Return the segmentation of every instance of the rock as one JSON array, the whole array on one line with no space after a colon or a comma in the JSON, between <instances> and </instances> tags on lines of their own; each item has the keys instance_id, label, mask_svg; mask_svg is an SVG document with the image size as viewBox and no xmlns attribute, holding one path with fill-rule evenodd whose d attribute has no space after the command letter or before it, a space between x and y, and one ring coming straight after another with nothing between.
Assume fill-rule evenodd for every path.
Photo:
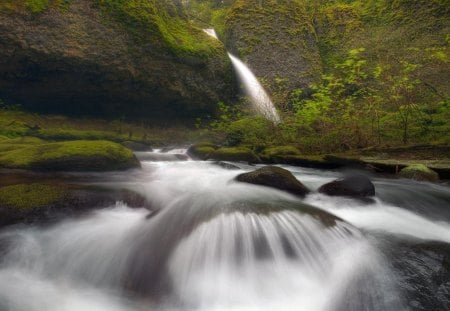
<instances>
[{"instance_id":1,"label":"rock","mask_svg":"<svg viewBox=\"0 0 450 311\"><path fill-rule=\"evenodd\" d=\"M204 160L208 159L209 155L215 151L218 147L215 145L211 143L207 142L203 142L201 143L195 144L189 147L187 151L187 155L194 159L199 160Z\"/></svg>"},{"instance_id":2,"label":"rock","mask_svg":"<svg viewBox=\"0 0 450 311\"><path fill-rule=\"evenodd\" d=\"M292 146L278 146L274 147L271 147L264 149L263 154L267 157L273 157L289 155L298 155L301 153L300 152L296 147Z\"/></svg>"},{"instance_id":3,"label":"rock","mask_svg":"<svg viewBox=\"0 0 450 311\"><path fill-rule=\"evenodd\" d=\"M277 92L281 86L288 90L299 89L308 89L310 85L319 80L322 71L319 51L316 38L315 27L311 19L304 18L309 15L305 6L297 1L264 1L263 6L258 1L236 0L231 8L226 20L224 37L228 50L248 63L255 75L262 78L270 91Z\"/></svg>"},{"instance_id":4,"label":"rock","mask_svg":"<svg viewBox=\"0 0 450 311\"><path fill-rule=\"evenodd\" d=\"M325 184L320 187L318 191L322 193L326 194L330 196L345 196L359 198L364 198L376 195L375 194L375 186L367 176L360 174L351 174L343 178L335 180L329 183Z\"/></svg>"},{"instance_id":5,"label":"rock","mask_svg":"<svg viewBox=\"0 0 450 311\"><path fill-rule=\"evenodd\" d=\"M398 175L403 178L407 178L420 181L426 181L435 182L439 181L439 175L434 171L422 164L416 164L405 167L401 170Z\"/></svg>"},{"instance_id":6,"label":"rock","mask_svg":"<svg viewBox=\"0 0 450 311\"><path fill-rule=\"evenodd\" d=\"M0 167L50 171L103 171L124 170L132 168L140 167L140 163L134 155L132 151L116 143L108 141L88 141L81 140L77 141L55 142L50 143L41 141L33 143L10 143L7 141L0 142Z\"/></svg>"},{"instance_id":7,"label":"rock","mask_svg":"<svg viewBox=\"0 0 450 311\"><path fill-rule=\"evenodd\" d=\"M130 149L133 151L139 151L143 152L145 151L150 152L154 150L149 146L145 144L137 142L131 141L126 141L122 143L122 145L129 149Z\"/></svg>"},{"instance_id":8,"label":"rock","mask_svg":"<svg viewBox=\"0 0 450 311\"><path fill-rule=\"evenodd\" d=\"M207 159L222 161L234 161L241 162L256 163L260 163L261 159L252 151L248 148L244 147L225 147L214 150L208 154Z\"/></svg>"},{"instance_id":9,"label":"rock","mask_svg":"<svg viewBox=\"0 0 450 311\"><path fill-rule=\"evenodd\" d=\"M279 167L273 166L266 166L251 172L241 174L236 177L237 181L243 182L270 187L288 192L295 195L302 197L311 192L299 181L298 181L292 173L285 169Z\"/></svg>"},{"instance_id":10,"label":"rock","mask_svg":"<svg viewBox=\"0 0 450 311\"><path fill-rule=\"evenodd\" d=\"M211 161L212 164L223 168L229 170L238 170L241 168L231 163L226 162L222 161Z\"/></svg>"},{"instance_id":11,"label":"rock","mask_svg":"<svg viewBox=\"0 0 450 311\"><path fill-rule=\"evenodd\" d=\"M133 191L126 189L110 189L88 186L66 184L53 182L51 183L24 183L0 187L0 228L4 226L20 223L37 223L39 224L57 221L63 218L80 215L94 209L103 208L112 206L118 202L122 202L130 207L151 209L149 202L141 195Z\"/></svg>"},{"instance_id":12,"label":"rock","mask_svg":"<svg viewBox=\"0 0 450 311\"><path fill-rule=\"evenodd\" d=\"M217 102L232 98L235 93L234 75L224 47L219 41L212 39L201 30L191 25L175 0L143 1L139 0L123 1L33 1L41 5L32 9L21 0L5 0L0 2L0 96L4 101L19 104L32 111L105 117L126 117L153 121L192 118L215 113Z\"/></svg>"}]
</instances>

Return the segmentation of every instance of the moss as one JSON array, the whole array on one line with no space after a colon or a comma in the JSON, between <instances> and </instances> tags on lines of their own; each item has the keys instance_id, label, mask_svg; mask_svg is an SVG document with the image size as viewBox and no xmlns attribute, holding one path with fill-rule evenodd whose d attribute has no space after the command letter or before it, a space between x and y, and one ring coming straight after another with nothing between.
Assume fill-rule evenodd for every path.
<instances>
[{"instance_id":1,"label":"moss","mask_svg":"<svg viewBox=\"0 0 450 311\"><path fill-rule=\"evenodd\" d=\"M0 205L8 208L27 209L43 207L52 205L64 199L66 194L65 188L61 186L34 183L32 184L19 184L0 188Z\"/></svg>"},{"instance_id":2,"label":"moss","mask_svg":"<svg viewBox=\"0 0 450 311\"><path fill-rule=\"evenodd\" d=\"M187 152L189 156L196 159L205 160L210 156L210 154L214 152L217 148L217 146L209 142L201 142L196 144L195 144L190 147Z\"/></svg>"},{"instance_id":3,"label":"moss","mask_svg":"<svg viewBox=\"0 0 450 311\"><path fill-rule=\"evenodd\" d=\"M423 181L430 181L434 182L439 180L439 175L434 171L430 169L426 166L422 164L414 164L404 168L399 172L399 176L405 178L406 178Z\"/></svg>"},{"instance_id":4,"label":"moss","mask_svg":"<svg viewBox=\"0 0 450 311\"><path fill-rule=\"evenodd\" d=\"M288 155L298 155L301 153L300 152L296 147L292 146L278 146L274 147L266 148L263 153L264 155L265 156L270 157Z\"/></svg>"},{"instance_id":5,"label":"moss","mask_svg":"<svg viewBox=\"0 0 450 311\"><path fill-rule=\"evenodd\" d=\"M257 155L253 151L248 148L242 147L226 147L220 148L215 150L209 154L209 158L214 160L229 161L243 161L247 162L258 163L261 161Z\"/></svg>"},{"instance_id":6,"label":"moss","mask_svg":"<svg viewBox=\"0 0 450 311\"><path fill-rule=\"evenodd\" d=\"M41 13L47 9L52 4L59 4L59 1L55 0L51 1L52 3L48 0L2 0L0 3L0 12L5 11L16 12L25 11L25 10L35 14Z\"/></svg>"},{"instance_id":7,"label":"moss","mask_svg":"<svg viewBox=\"0 0 450 311\"><path fill-rule=\"evenodd\" d=\"M177 11L176 5L171 1L125 0L97 0L98 4L106 14L111 16L120 23L139 40L157 45L161 45L177 56L206 56L222 52L225 57L223 46L216 40L211 39L202 30L192 26L187 20L183 19Z\"/></svg>"},{"instance_id":8,"label":"moss","mask_svg":"<svg viewBox=\"0 0 450 311\"><path fill-rule=\"evenodd\" d=\"M38 170L51 170L84 171L98 171L128 169L139 165L132 152L132 151L118 144L107 141L86 141L81 140L77 141L46 143L24 144L17 144L15 148L10 148L13 144L7 142L0 142L0 151L3 145L7 145L7 149L0 153L0 166L10 168L16 168Z\"/></svg>"}]
</instances>

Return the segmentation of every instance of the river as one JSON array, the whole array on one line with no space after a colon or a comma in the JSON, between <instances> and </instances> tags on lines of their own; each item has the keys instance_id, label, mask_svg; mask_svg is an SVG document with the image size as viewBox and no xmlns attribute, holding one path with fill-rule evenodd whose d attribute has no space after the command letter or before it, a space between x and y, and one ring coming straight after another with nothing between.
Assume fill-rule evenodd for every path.
<instances>
[{"instance_id":1,"label":"river","mask_svg":"<svg viewBox=\"0 0 450 311\"><path fill-rule=\"evenodd\" d=\"M177 155L186 152L182 150L141 154L142 170L89 175L90 183L107 187L129 189L144 195L154 210L150 213L145 208L131 208L120 202L106 209L94 210L83 217L69 218L49 226L20 225L4 229L0 234L0 310L25 311L206 310L302 310L309 311L448 310L450 303L450 281L444 269L450 258L450 190L449 186L372 176L376 189L375 201L371 203L340 197L331 197L315 192L318 187L341 176L342 172L284 166L314 192L302 199L274 189L232 181L234 177L256 167L234 162L238 169L223 168L216 163L189 160ZM329 213L315 213L317 207Z\"/></svg>"}]
</instances>

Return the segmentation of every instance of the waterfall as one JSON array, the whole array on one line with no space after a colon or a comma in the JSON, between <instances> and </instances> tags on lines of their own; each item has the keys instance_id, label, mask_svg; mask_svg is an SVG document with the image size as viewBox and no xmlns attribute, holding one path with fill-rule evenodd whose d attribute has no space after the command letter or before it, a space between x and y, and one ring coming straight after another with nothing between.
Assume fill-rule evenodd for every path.
<instances>
[{"instance_id":1,"label":"waterfall","mask_svg":"<svg viewBox=\"0 0 450 311\"><path fill-rule=\"evenodd\" d=\"M243 86L245 93L249 98L253 106L258 113L262 115L276 124L280 122L280 118L269 96L261 84L251 70L240 60L235 56L230 53L227 53L239 78ZM208 28L210 29L204 29L204 32L216 39L218 39L217 35L214 29Z\"/></svg>"}]
</instances>

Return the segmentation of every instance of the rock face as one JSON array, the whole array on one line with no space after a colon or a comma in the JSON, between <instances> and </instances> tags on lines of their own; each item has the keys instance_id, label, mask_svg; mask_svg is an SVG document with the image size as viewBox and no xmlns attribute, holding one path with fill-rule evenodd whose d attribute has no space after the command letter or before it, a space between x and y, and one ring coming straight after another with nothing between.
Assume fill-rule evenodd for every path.
<instances>
[{"instance_id":1,"label":"rock face","mask_svg":"<svg viewBox=\"0 0 450 311\"><path fill-rule=\"evenodd\" d=\"M98 1L91 0L42 2L40 7L28 6L31 1L15 0L5 0L0 3L0 97L6 102L17 104L34 111L107 117L120 117L125 116L137 119L184 119L215 111L216 102L232 97L233 92L233 73L224 48L219 41L210 38L200 30L189 25L182 14L177 1L112 0Z\"/></svg>"},{"instance_id":2,"label":"rock face","mask_svg":"<svg viewBox=\"0 0 450 311\"><path fill-rule=\"evenodd\" d=\"M288 192L295 195L302 197L309 193L309 190L288 171L282 168L274 166L266 166L251 172L238 175L236 178L237 181L243 182L270 187Z\"/></svg>"},{"instance_id":3,"label":"rock face","mask_svg":"<svg viewBox=\"0 0 450 311\"><path fill-rule=\"evenodd\" d=\"M411 165L404 168L398 173L400 177L412 179L420 181L427 181L434 182L439 181L439 175L434 171L422 164L414 164L416 165Z\"/></svg>"},{"instance_id":4,"label":"rock face","mask_svg":"<svg viewBox=\"0 0 450 311\"><path fill-rule=\"evenodd\" d=\"M273 91L280 87L280 83L291 90L295 88L306 88L321 75L321 62L313 25L305 7L296 1L286 0L249 1L245 0L239 0L232 6L230 15L226 18L225 33L225 41L228 49L249 64L256 76L261 78L269 85L269 90Z\"/></svg>"},{"instance_id":5,"label":"rock face","mask_svg":"<svg viewBox=\"0 0 450 311\"><path fill-rule=\"evenodd\" d=\"M360 198L370 197L375 195L375 188L373 184L370 179L366 176L358 174L352 174L341 179L336 180L321 186L319 189L319 192L332 196L346 196Z\"/></svg>"}]
</instances>

